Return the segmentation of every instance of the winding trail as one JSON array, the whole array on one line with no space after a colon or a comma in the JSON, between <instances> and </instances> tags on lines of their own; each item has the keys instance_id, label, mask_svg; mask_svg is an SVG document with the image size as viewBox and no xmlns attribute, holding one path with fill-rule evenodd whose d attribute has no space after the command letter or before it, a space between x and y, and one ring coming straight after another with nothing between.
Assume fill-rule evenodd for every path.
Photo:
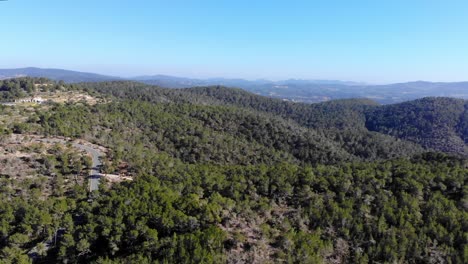
<instances>
[{"instance_id":1,"label":"winding trail","mask_svg":"<svg viewBox=\"0 0 468 264\"><path fill-rule=\"evenodd\" d=\"M91 192L97 190L98 190L99 186L100 174L100 168L102 165L102 161L101 163L100 157L104 156L104 154L98 150L88 146L76 143L72 143L73 146L79 149L83 150L87 152L91 155L92 159L92 167L90 171L89 179L90 185L90 190Z\"/></svg>"},{"instance_id":2,"label":"winding trail","mask_svg":"<svg viewBox=\"0 0 468 264\"><path fill-rule=\"evenodd\" d=\"M104 156L104 153L97 149L86 145L75 142L71 142L72 146L78 149L86 151L92 158L92 167L90 171L89 178L90 188L89 188L91 192L99 189L99 183L101 175L100 172L100 168L102 165L100 158ZM52 138L37 138L36 141L48 143L61 143L65 144L70 142L64 139Z\"/></svg>"}]
</instances>

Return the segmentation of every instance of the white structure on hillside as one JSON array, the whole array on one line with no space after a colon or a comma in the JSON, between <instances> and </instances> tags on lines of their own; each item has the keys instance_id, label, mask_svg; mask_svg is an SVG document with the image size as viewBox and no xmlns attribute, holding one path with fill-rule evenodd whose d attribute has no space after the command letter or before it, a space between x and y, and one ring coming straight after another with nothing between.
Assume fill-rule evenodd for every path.
<instances>
[{"instance_id":1,"label":"white structure on hillside","mask_svg":"<svg viewBox=\"0 0 468 264\"><path fill-rule=\"evenodd\" d=\"M38 103L40 104L46 101L44 100L40 97L32 97L30 98L17 99L13 102L18 103Z\"/></svg>"}]
</instances>

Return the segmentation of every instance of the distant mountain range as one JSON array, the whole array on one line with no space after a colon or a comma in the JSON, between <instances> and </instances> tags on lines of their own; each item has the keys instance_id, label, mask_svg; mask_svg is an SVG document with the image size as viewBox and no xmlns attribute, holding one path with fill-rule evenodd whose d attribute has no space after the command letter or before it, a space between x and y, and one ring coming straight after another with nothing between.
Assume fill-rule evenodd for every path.
<instances>
[{"instance_id":1,"label":"distant mountain range","mask_svg":"<svg viewBox=\"0 0 468 264\"><path fill-rule=\"evenodd\" d=\"M441 83L427 82L422 81L384 85L374 85L336 80L302 80L292 79L279 81L234 79L218 78L200 79L186 78L163 75L140 76L129 78L102 75L98 74L57 69L25 68L18 69L0 69L0 79L28 76L33 77L45 77L54 80L62 80L69 83L126 80L136 81L168 88L185 88L199 86L209 86L216 85L241 88L257 94L297 102L314 103L336 99L355 98L368 98L384 104L396 103L430 96L435 97L441 96L468 99L468 82Z\"/></svg>"},{"instance_id":2,"label":"distant mountain range","mask_svg":"<svg viewBox=\"0 0 468 264\"><path fill-rule=\"evenodd\" d=\"M0 69L0 79L3 79L28 76L31 77L43 77L48 78L54 80L62 80L68 83L85 82L107 81L114 80L123 80L119 77L109 76L92 73L74 71L59 69L45 69L41 68L27 67L29 68L7 69Z\"/></svg>"}]
</instances>

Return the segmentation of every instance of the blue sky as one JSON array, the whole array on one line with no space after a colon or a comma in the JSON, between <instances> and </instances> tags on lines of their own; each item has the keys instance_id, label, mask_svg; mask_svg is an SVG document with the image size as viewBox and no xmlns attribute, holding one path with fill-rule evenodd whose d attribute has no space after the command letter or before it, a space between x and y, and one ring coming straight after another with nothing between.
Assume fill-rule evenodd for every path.
<instances>
[{"instance_id":1,"label":"blue sky","mask_svg":"<svg viewBox=\"0 0 468 264\"><path fill-rule=\"evenodd\" d=\"M93 0L69 1L47 0L11 0L0 3L0 69L29 66L60 68L125 76L145 74L165 74L190 77L238 77L250 79L264 78L271 79L299 78L308 79L337 79L378 83L418 80L445 81L468 81L468 1L395 0L389 1L330 0L316 1L271 1L239 0L195 1Z\"/></svg>"}]
</instances>

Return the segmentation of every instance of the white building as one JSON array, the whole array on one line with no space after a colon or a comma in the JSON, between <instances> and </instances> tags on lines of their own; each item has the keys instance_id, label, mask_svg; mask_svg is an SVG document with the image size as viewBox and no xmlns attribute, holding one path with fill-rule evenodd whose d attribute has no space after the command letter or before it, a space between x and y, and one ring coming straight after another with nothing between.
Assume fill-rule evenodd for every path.
<instances>
[{"instance_id":1,"label":"white building","mask_svg":"<svg viewBox=\"0 0 468 264\"><path fill-rule=\"evenodd\" d=\"M44 100L40 97L32 97L30 98L17 99L13 102L18 103L38 103L40 104L46 101Z\"/></svg>"}]
</instances>

